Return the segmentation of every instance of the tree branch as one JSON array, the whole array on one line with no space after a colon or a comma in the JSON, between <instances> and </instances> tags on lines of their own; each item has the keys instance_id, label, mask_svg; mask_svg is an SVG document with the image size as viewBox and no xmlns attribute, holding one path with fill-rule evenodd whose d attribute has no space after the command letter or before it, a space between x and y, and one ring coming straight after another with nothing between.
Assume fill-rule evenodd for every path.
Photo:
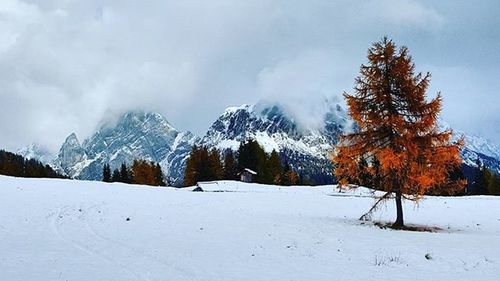
<instances>
[{"instance_id":1,"label":"tree branch","mask_svg":"<svg viewBox=\"0 0 500 281\"><path fill-rule=\"evenodd\" d=\"M358 219L363 221L367 221L371 220L371 215L376 209L379 203L388 198L392 193L393 192L387 192L387 193L378 199L375 204L371 207L369 211L362 215L362 216Z\"/></svg>"}]
</instances>

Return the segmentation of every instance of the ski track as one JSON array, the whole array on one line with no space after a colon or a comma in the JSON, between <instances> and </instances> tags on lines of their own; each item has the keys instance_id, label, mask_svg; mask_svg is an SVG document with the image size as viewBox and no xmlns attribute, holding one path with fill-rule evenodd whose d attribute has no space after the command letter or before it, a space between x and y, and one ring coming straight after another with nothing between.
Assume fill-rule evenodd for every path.
<instances>
[{"instance_id":1,"label":"ski track","mask_svg":"<svg viewBox=\"0 0 500 281\"><path fill-rule=\"evenodd\" d=\"M51 228L53 233L60 239L66 243L73 246L81 251L97 258L111 265L116 267L128 276L133 278L126 278L132 280L139 280L148 281L148 279L141 278L137 273L130 270L122 264L118 262L114 259L110 258L103 254L101 250L96 250L88 243L89 239L87 238L95 238L93 237L88 237L85 239L81 239L82 241L76 239L82 232L83 228L78 228L78 232L73 233L69 234L65 232L65 223L64 218L69 215L65 212L71 208L67 205L58 209L55 213L51 215ZM76 233L77 235L73 235Z\"/></svg>"},{"instance_id":2,"label":"ski track","mask_svg":"<svg viewBox=\"0 0 500 281\"><path fill-rule=\"evenodd\" d=\"M107 245L110 244L120 248L125 249L131 253L133 253L135 257L134 260L137 261L138 257L142 258L148 261L148 264L154 264L156 268L167 267L173 269L185 277L189 277L189 280L197 280L194 275L170 262L167 262L146 252L127 245L124 243L114 239L109 238L103 235L99 234L89 221L88 218L84 220L86 227L93 236L97 237L106 243ZM88 209L88 213L92 210L97 210L97 206L93 206Z\"/></svg>"},{"instance_id":3,"label":"ski track","mask_svg":"<svg viewBox=\"0 0 500 281\"><path fill-rule=\"evenodd\" d=\"M159 259L141 250L141 251L128 246L121 242L104 236L98 233L89 221L89 215L92 210L96 210L97 215L98 206L92 206L86 209L82 207L77 208L66 205L59 208L56 212L49 214L50 220L50 226L53 233L60 239L85 253L95 257L111 265L116 267L126 275L126 280L132 280L153 281L150 273L165 271L161 268L170 268L175 270L180 276L168 276L166 280L176 280L188 278L187 280L197 280L194 275L172 264Z\"/></svg>"}]
</instances>

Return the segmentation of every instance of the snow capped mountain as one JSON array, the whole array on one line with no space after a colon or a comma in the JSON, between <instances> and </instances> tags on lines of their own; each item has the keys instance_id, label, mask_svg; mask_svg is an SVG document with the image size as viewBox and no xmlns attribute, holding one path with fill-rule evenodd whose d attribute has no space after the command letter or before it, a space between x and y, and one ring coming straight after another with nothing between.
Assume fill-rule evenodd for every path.
<instances>
[{"instance_id":1,"label":"snow capped mountain","mask_svg":"<svg viewBox=\"0 0 500 281\"><path fill-rule=\"evenodd\" d=\"M460 132L457 134L463 135L465 140L466 146L469 150L477 152L491 157L500 160L500 148L495 145L486 139L484 138L473 135L468 135L464 133Z\"/></svg>"},{"instance_id":2,"label":"snow capped mountain","mask_svg":"<svg viewBox=\"0 0 500 281\"><path fill-rule=\"evenodd\" d=\"M472 135L468 135L462 132L457 131L455 134L457 138L462 135L464 139L464 147L461 152L462 158L467 166L476 167L478 160L484 165L495 172L500 174L500 149L492 143L485 139L477 136Z\"/></svg>"},{"instance_id":3,"label":"snow capped mountain","mask_svg":"<svg viewBox=\"0 0 500 281\"><path fill-rule=\"evenodd\" d=\"M328 183L331 178L332 165L329 156L337 143L339 135L353 128L352 122L343 107L336 103L327 101L327 110L324 115L322 126L318 128L301 126L300 122L291 117L283 107L277 104L266 105L258 104L254 106L248 105L243 105L239 107L230 107L214 122L202 140L202 144L222 150L229 149L236 150L240 142L250 139L256 140L269 152L274 149L280 152L282 158L288 161L295 169L308 176L317 183ZM464 164L470 168L475 166L478 159L485 165L500 174L500 149L490 142L483 138L466 134L455 130L453 139L456 140L463 136L465 143L462 153ZM450 125L440 120L440 129L449 129Z\"/></svg>"},{"instance_id":4,"label":"snow capped mountain","mask_svg":"<svg viewBox=\"0 0 500 281\"><path fill-rule=\"evenodd\" d=\"M337 104L332 103L323 117L322 124L319 128L306 127L296 120L281 106L277 104L258 104L254 106L248 105L243 105L239 107L230 107L214 122L200 143L204 145L222 150L230 149L236 150L242 141L253 139L258 141L268 153L274 150L279 151L282 158L288 162L303 175L307 176L316 183L327 183L332 181L331 171L333 167L329 158L329 154L338 140L338 136L345 130L349 130L350 122L345 111Z\"/></svg>"},{"instance_id":5,"label":"snow capped mountain","mask_svg":"<svg viewBox=\"0 0 500 281\"><path fill-rule=\"evenodd\" d=\"M461 154L465 164L473 167L477 166L478 159L483 164L491 169L496 172L500 174L500 149L492 143L484 138L472 135L464 134L466 133L459 131L455 131L455 138L463 137L465 144Z\"/></svg>"},{"instance_id":6,"label":"snow capped mountain","mask_svg":"<svg viewBox=\"0 0 500 281\"><path fill-rule=\"evenodd\" d=\"M191 132L178 132L161 114L146 112L129 112L122 116L116 124L106 123L95 133L81 144L75 134L71 134L62 145L54 164L69 176L82 179L100 180L102 176L102 166L108 162L112 169L118 168L122 163L130 163L135 159L141 159L159 162L171 183L179 183L182 179L185 162L193 144L198 140Z\"/></svg>"},{"instance_id":7,"label":"snow capped mountain","mask_svg":"<svg viewBox=\"0 0 500 281\"><path fill-rule=\"evenodd\" d=\"M227 108L208 130L205 136L201 139L189 132L178 131L160 114L148 112L131 112L124 114L116 123L106 123L89 138L80 143L75 133L68 136L55 158L46 148L33 144L17 152L27 158L35 158L52 166L55 170L68 176L81 179L100 180L102 176L102 166L108 162L113 170L124 162L130 163L135 159L142 159L159 162L170 183L178 184L182 183L185 164L193 145L198 144L216 148L222 151L238 149L240 142L251 139L257 140L268 153L274 149L279 151L281 158L286 161L303 176L317 184L331 183L333 179L330 155L338 141L339 134L353 130L353 124L346 112L337 102L327 100L321 112L322 118L319 126L304 125L284 106L274 103L270 104L262 102L255 105L245 105ZM478 160L495 172L500 173L500 149L486 139L454 130L453 140L456 140L463 136L465 143L462 153L466 175L470 175L470 170L475 167ZM439 120L440 130L451 129L447 123Z\"/></svg>"},{"instance_id":8,"label":"snow capped mountain","mask_svg":"<svg viewBox=\"0 0 500 281\"><path fill-rule=\"evenodd\" d=\"M44 164L51 164L54 159L56 155L55 155L51 152L47 148L42 146L35 143L33 143L26 147L20 149L16 152L17 154L22 156L27 159L35 159L43 163Z\"/></svg>"},{"instance_id":9,"label":"snow capped mountain","mask_svg":"<svg viewBox=\"0 0 500 281\"><path fill-rule=\"evenodd\" d=\"M54 161L53 167L54 166L58 168L56 169L71 177L78 177L81 173L83 169L90 163L86 152L84 148L81 145L75 133L73 133L68 136L63 144L60 149L57 157Z\"/></svg>"},{"instance_id":10,"label":"snow capped mountain","mask_svg":"<svg viewBox=\"0 0 500 281\"><path fill-rule=\"evenodd\" d=\"M484 165L496 173L500 174L500 148L488 140L484 138L466 133L462 131L457 130L453 130L453 135L452 140L456 141L463 137L464 142L464 146L461 151L461 154L464 164L469 167L477 167L477 161L480 161ZM452 129L450 125L443 120L439 120L439 128L442 130L448 130ZM467 174L467 168L466 171Z\"/></svg>"}]
</instances>

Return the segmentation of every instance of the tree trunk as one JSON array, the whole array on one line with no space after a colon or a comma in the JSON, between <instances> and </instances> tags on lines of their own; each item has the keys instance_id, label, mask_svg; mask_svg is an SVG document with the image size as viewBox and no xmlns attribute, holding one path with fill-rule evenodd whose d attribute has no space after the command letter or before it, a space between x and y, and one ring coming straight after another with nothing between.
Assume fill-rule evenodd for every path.
<instances>
[{"instance_id":1,"label":"tree trunk","mask_svg":"<svg viewBox=\"0 0 500 281\"><path fill-rule=\"evenodd\" d=\"M397 217L395 223L393 224L393 228L400 229L404 227L403 213L402 202L402 194L400 190L399 190L397 191L396 192L396 198L395 196L396 203Z\"/></svg>"}]
</instances>

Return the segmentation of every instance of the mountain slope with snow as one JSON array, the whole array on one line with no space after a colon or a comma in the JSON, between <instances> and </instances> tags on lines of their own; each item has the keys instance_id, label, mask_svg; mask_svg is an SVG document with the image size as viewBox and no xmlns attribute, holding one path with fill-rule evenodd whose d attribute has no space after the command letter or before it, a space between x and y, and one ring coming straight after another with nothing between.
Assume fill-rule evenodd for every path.
<instances>
[{"instance_id":1,"label":"mountain slope with snow","mask_svg":"<svg viewBox=\"0 0 500 281\"><path fill-rule=\"evenodd\" d=\"M39 161L44 164L51 164L56 156L48 149L35 143L33 143L26 147L16 150L16 154L20 155L27 159L34 159Z\"/></svg>"},{"instance_id":2,"label":"mountain slope with snow","mask_svg":"<svg viewBox=\"0 0 500 281\"><path fill-rule=\"evenodd\" d=\"M0 176L0 269L2 280L17 281L38 281L67 280L76 281L99 280L127 281L148 280L204 281L305 280L457 280L497 280L500 273L500 198L486 196L464 197L425 197L416 209L409 201L404 203L406 223L441 228L435 233L382 230L371 222L361 222L357 219L374 202L363 189L355 193L338 193L333 186L284 188L234 182L222 182L203 187L207 190L232 192L191 192L187 189L162 188L72 180L26 179ZM391 200L385 208L380 208L373 217L376 221L389 222L394 218L394 205Z\"/></svg>"},{"instance_id":3,"label":"mountain slope with snow","mask_svg":"<svg viewBox=\"0 0 500 281\"><path fill-rule=\"evenodd\" d=\"M302 128L300 122L294 120L280 105L276 104L263 106L258 104L253 106L249 105L228 108L212 125L202 140L202 144L222 150L229 149L236 150L240 142L250 139L255 139L269 152L274 149L280 151L281 157L289 163L302 174L308 175L316 183L328 183L332 181L331 172L333 167L329 156L337 143L339 135L353 128L352 123L345 110L338 104L330 103L324 116L322 126ZM462 150L462 156L467 167L474 167L478 159L485 165L500 174L500 149L486 139L456 131L453 136L454 141L463 136L466 144ZM449 125L444 122L440 121L440 129L450 129Z\"/></svg>"},{"instance_id":4,"label":"mountain slope with snow","mask_svg":"<svg viewBox=\"0 0 500 281\"><path fill-rule=\"evenodd\" d=\"M453 132L452 140L456 141L463 138L464 146L460 152L465 166L466 164L465 171L467 175L468 171L469 170L477 166L478 161L496 173L500 175L500 148L490 141L484 138L477 136L458 130L454 130L449 124L442 120L439 120L439 128L442 130L452 130Z\"/></svg>"},{"instance_id":5,"label":"mountain slope with snow","mask_svg":"<svg viewBox=\"0 0 500 281\"><path fill-rule=\"evenodd\" d=\"M175 129L161 114L145 112L129 112L122 116L116 124L105 124L95 133L81 144L75 134L71 134L62 145L58 155L53 164L62 170L68 175L74 178L94 180L101 180L103 165L109 163L112 169L118 168L123 163L129 164L135 159L141 159L159 162L171 183L179 183L182 179L185 162L193 144L198 140L191 132L181 132Z\"/></svg>"},{"instance_id":6,"label":"mountain slope with snow","mask_svg":"<svg viewBox=\"0 0 500 281\"><path fill-rule=\"evenodd\" d=\"M268 153L274 150L280 152L280 156L302 175L307 176L316 183L327 183L332 181L331 174L332 167L329 156L338 140L339 135L344 131L349 129L350 123L344 110L337 104L330 104L328 110L323 117L322 123L318 128L303 126L292 117L278 104L266 105L266 106L258 104L254 106L248 105L229 108L215 121L202 140L202 144L222 150L230 149L236 150L241 142L251 139L258 141Z\"/></svg>"},{"instance_id":7,"label":"mountain slope with snow","mask_svg":"<svg viewBox=\"0 0 500 281\"><path fill-rule=\"evenodd\" d=\"M251 139L257 140L269 153L274 149L280 152L281 159L287 162L305 178L316 184L333 183L332 166L330 155L337 143L339 135L353 129L352 122L344 109L338 104L332 101L325 101L321 122L313 126L301 123L280 104L259 103L255 105L243 105L239 107L230 107L214 122L201 140L189 132L180 131L171 126L163 116L156 113L130 112L126 114L115 124L106 123L89 138L81 143L73 133L65 141L55 159L49 152L35 145L20 150L21 155L31 158L36 158L44 163L49 163L56 171L75 178L97 180L101 179L102 167L105 163L110 163L112 168L116 168L123 162L129 163L135 159L144 159L159 162L170 183L178 185L182 183L186 160L194 144L206 145L224 151L228 149L237 150L240 142ZM500 148L483 138L455 131L454 140L464 136L465 144L462 153L466 175L470 176L471 170L475 167L478 160L495 172L500 173ZM451 129L449 125L440 120L440 129Z\"/></svg>"}]
</instances>

